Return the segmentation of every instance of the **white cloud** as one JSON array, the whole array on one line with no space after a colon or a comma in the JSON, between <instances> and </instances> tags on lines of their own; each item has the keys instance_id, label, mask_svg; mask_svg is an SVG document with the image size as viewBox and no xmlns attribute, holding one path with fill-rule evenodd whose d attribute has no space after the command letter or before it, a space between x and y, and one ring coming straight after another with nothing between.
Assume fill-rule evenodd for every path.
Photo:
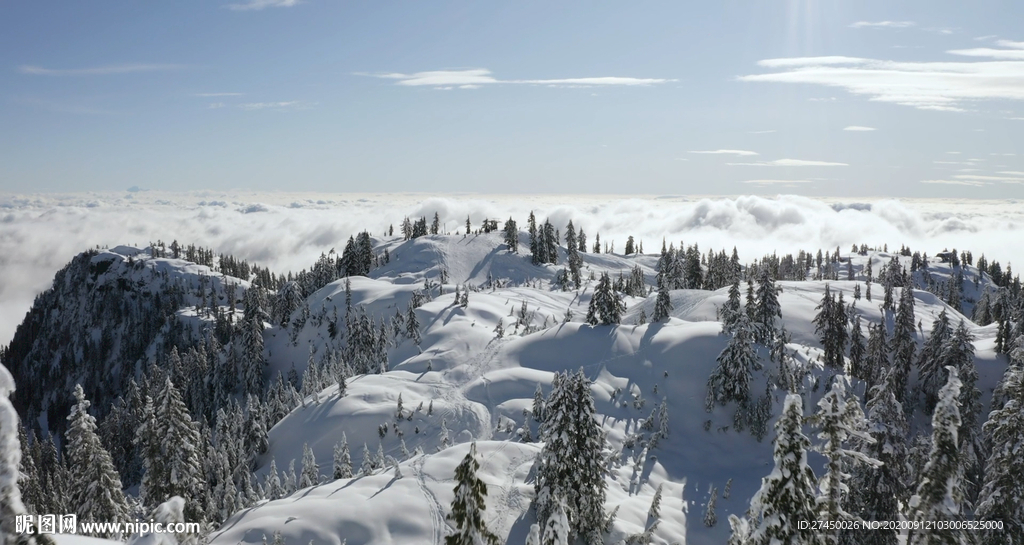
<instances>
[{"instance_id":1,"label":"white cloud","mask_svg":"<svg viewBox=\"0 0 1024 545\"><path fill-rule=\"evenodd\" d=\"M890 21L886 20L877 22L859 21L851 24L849 28L907 28L915 26L917 24L912 21Z\"/></svg>"},{"instance_id":2,"label":"white cloud","mask_svg":"<svg viewBox=\"0 0 1024 545\"><path fill-rule=\"evenodd\" d=\"M411 74L393 73L371 74L359 73L355 75L366 75L386 79L395 79L397 85L408 86L431 86L437 88L457 87L464 89L477 89L485 85L496 84L530 84L560 87L628 86L646 86L660 84L677 80L671 79L620 77L597 77L545 79L503 80L495 78L489 69L470 69L444 70L418 72Z\"/></svg>"},{"instance_id":3,"label":"white cloud","mask_svg":"<svg viewBox=\"0 0 1024 545\"><path fill-rule=\"evenodd\" d=\"M1007 40L999 40L996 42L999 46L1019 49L1024 49L1024 42L1015 41Z\"/></svg>"},{"instance_id":4,"label":"white cloud","mask_svg":"<svg viewBox=\"0 0 1024 545\"><path fill-rule=\"evenodd\" d=\"M135 198L124 200L124 192L79 194L0 195L0 303L0 344L6 344L37 294L48 287L55 273L76 254L97 245L144 244L159 239L199 244L265 266L278 273L309 267L323 251L342 248L347 237L365 229L375 235L405 217L432 217L436 210L448 225L463 224L469 214L475 223L484 218L513 217L523 224L530 210L560 226L571 220L589 234L600 232L602 240L623 242L628 235L651 242L663 239L699 242L704 249L737 248L744 262L774 250L782 254L817 248L846 248L866 240L909 245L916 249L966 248L1002 262L1024 263L1024 206L1005 198L1002 202L962 200L954 208L944 201L918 200L826 200L793 196L696 199L686 197L609 199L599 195L578 195L569 201L558 195L424 197L412 194L327 194L247 191L175 193L154 191L132 193ZM243 213L254 204L262 204L263 213ZM738 188L758 186L734 184Z\"/></svg>"},{"instance_id":5,"label":"white cloud","mask_svg":"<svg viewBox=\"0 0 1024 545\"><path fill-rule=\"evenodd\" d=\"M868 131L875 131L876 129L871 127L861 126L847 126L842 130L847 131L861 132Z\"/></svg>"},{"instance_id":6,"label":"white cloud","mask_svg":"<svg viewBox=\"0 0 1024 545\"><path fill-rule=\"evenodd\" d=\"M689 153L698 154L721 154L743 156L755 156L760 155L756 152L744 150L722 149L717 150L701 151L689 151Z\"/></svg>"},{"instance_id":7,"label":"white cloud","mask_svg":"<svg viewBox=\"0 0 1024 545\"><path fill-rule=\"evenodd\" d=\"M225 6L232 10L238 11L261 10L270 7L292 7L301 3L300 0L249 0L248 2L242 3L229 4Z\"/></svg>"},{"instance_id":8,"label":"white cloud","mask_svg":"<svg viewBox=\"0 0 1024 545\"><path fill-rule=\"evenodd\" d=\"M986 41L991 40L999 36L995 35L986 35L984 36L979 36L974 38L974 40L979 41Z\"/></svg>"},{"instance_id":9,"label":"white cloud","mask_svg":"<svg viewBox=\"0 0 1024 545\"><path fill-rule=\"evenodd\" d=\"M208 104L208 109L219 109L225 107L225 103L221 102L215 102L217 103L212 103Z\"/></svg>"},{"instance_id":10,"label":"white cloud","mask_svg":"<svg viewBox=\"0 0 1024 545\"><path fill-rule=\"evenodd\" d=\"M177 70L187 68L183 65L173 64L146 64L137 63L133 64L125 64L96 67L71 69L52 69L30 65L23 65L18 67L19 72L32 75L59 76L111 75L132 73Z\"/></svg>"},{"instance_id":11,"label":"white cloud","mask_svg":"<svg viewBox=\"0 0 1024 545\"><path fill-rule=\"evenodd\" d=\"M1001 171L997 173L1007 175L1024 177L1024 172L1020 171Z\"/></svg>"},{"instance_id":12,"label":"white cloud","mask_svg":"<svg viewBox=\"0 0 1024 545\"><path fill-rule=\"evenodd\" d=\"M992 185L988 182L968 180L923 180L919 183L928 184L956 185L976 187L980 187L988 185Z\"/></svg>"},{"instance_id":13,"label":"white cloud","mask_svg":"<svg viewBox=\"0 0 1024 545\"><path fill-rule=\"evenodd\" d=\"M779 159L777 160L751 163L725 163L731 166L770 166L793 167L821 167L844 166L849 166L848 164L839 162L831 162L811 160L787 159Z\"/></svg>"},{"instance_id":14,"label":"white cloud","mask_svg":"<svg viewBox=\"0 0 1024 545\"><path fill-rule=\"evenodd\" d=\"M260 102L239 104L238 107L244 110L250 111L270 109L276 110L297 109L300 107L307 107L308 105L301 101L280 101L278 102Z\"/></svg>"},{"instance_id":15,"label":"white cloud","mask_svg":"<svg viewBox=\"0 0 1024 545\"><path fill-rule=\"evenodd\" d=\"M1024 62L1006 61L958 62L903 62L847 57L805 57L801 58L769 59L758 62L760 66L783 70L773 73L739 76L740 81L812 84L841 88L851 93L866 96L875 101L887 102L932 110L962 111L966 102L988 99L1024 100Z\"/></svg>"},{"instance_id":16,"label":"white cloud","mask_svg":"<svg viewBox=\"0 0 1024 545\"><path fill-rule=\"evenodd\" d=\"M785 185L800 184L813 183L813 181L807 180L791 180L769 179L757 179L753 180L748 180L740 182L745 184L764 185Z\"/></svg>"},{"instance_id":17,"label":"white cloud","mask_svg":"<svg viewBox=\"0 0 1024 545\"><path fill-rule=\"evenodd\" d=\"M951 50L948 53L957 55L975 57L987 57L995 59L1008 60L1024 60L1024 50L1012 49L976 48L971 49Z\"/></svg>"},{"instance_id":18,"label":"white cloud","mask_svg":"<svg viewBox=\"0 0 1024 545\"><path fill-rule=\"evenodd\" d=\"M1024 182L1024 180L1020 177L991 176L977 175L957 175L953 178L967 180L984 180L989 181L1012 182Z\"/></svg>"}]
</instances>

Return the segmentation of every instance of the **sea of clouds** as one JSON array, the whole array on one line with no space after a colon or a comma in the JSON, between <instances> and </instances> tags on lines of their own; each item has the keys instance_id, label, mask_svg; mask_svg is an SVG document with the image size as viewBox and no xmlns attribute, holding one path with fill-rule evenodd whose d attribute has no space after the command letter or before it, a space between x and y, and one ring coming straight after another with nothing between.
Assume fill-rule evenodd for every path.
<instances>
[{"instance_id":1,"label":"sea of clouds","mask_svg":"<svg viewBox=\"0 0 1024 545\"><path fill-rule=\"evenodd\" d=\"M136 191L125 193L0 195L0 344L7 344L37 294L48 288L54 274L78 253L91 248L124 244L142 246L157 240L200 244L282 272L307 268L320 254L333 248L340 252L349 236L364 229L381 236L391 223L397 230L404 217L432 217L436 211L449 232L463 230L467 214L475 226L486 217L503 221L511 216L524 228L529 211L563 229L570 219L587 233L591 244L597 232L620 253L629 234L643 241L646 253L659 252L663 237L670 242L698 243L702 250L737 247L743 261L766 254L839 247L845 252L855 243L899 248L902 243L932 255L946 248L968 249L1004 263L1024 264L1024 204L1014 201L946 200L859 200L817 199L795 196L761 197L756 196L716 197L589 195L478 195L257 193L251 192L181 192Z\"/></svg>"}]
</instances>

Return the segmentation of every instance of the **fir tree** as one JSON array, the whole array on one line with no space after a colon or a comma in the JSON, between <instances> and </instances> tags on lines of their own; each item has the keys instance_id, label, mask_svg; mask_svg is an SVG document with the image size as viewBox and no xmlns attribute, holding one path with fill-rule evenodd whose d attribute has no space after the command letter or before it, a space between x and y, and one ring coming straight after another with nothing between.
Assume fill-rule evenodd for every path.
<instances>
[{"instance_id":1,"label":"fir tree","mask_svg":"<svg viewBox=\"0 0 1024 545\"><path fill-rule=\"evenodd\" d=\"M930 412L936 403L938 393L945 382L944 364L941 359L943 349L952 335L952 331L947 314L944 307L933 322L931 331L921 350L918 360L920 390L924 393L926 409Z\"/></svg>"},{"instance_id":2,"label":"fir tree","mask_svg":"<svg viewBox=\"0 0 1024 545\"><path fill-rule=\"evenodd\" d=\"M717 403L723 405L730 402L736 402L739 406L734 421L741 423L746 422L747 412L750 406L750 385L753 371L761 368L753 342L751 329L747 322L745 316L741 316L740 321L728 344L716 359L717 363L707 382L708 391L705 406L709 413Z\"/></svg>"},{"instance_id":3,"label":"fir tree","mask_svg":"<svg viewBox=\"0 0 1024 545\"><path fill-rule=\"evenodd\" d=\"M849 358L848 362L850 375L854 378L865 381L869 381L871 376L870 370L868 367L865 353L867 349L861 326L861 319L858 314L854 320L853 327L850 336L850 341Z\"/></svg>"},{"instance_id":4,"label":"fir tree","mask_svg":"<svg viewBox=\"0 0 1024 545\"><path fill-rule=\"evenodd\" d=\"M755 323L756 341L765 345L771 344L776 332L775 320L782 316L778 295L782 290L773 279L767 267L763 267L760 272L758 280L756 306L755 311Z\"/></svg>"},{"instance_id":5,"label":"fir tree","mask_svg":"<svg viewBox=\"0 0 1024 545\"><path fill-rule=\"evenodd\" d=\"M190 500L186 502L185 512L189 520L201 520L200 510L201 506L194 496L200 491L205 489L200 452L202 441L198 425L192 419L177 389L168 376L164 382L153 404L149 419L140 430L139 438L147 455L145 462L146 471L142 488L142 497L146 505L157 506L173 496L177 496Z\"/></svg>"},{"instance_id":6,"label":"fir tree","mask_svg":"<svg viewBox=\"0 0 1024 545\"><path fill-rule=\"evenodd\" d=\"M301 474L300 473L298 488L307 488L319 484L319 470L312 450L307 443L303 445L303 454Z\"/></svg>"},{"instance_id":7,"label":"fir tree","mask_svg":"<svg viewBox=\"0 0 1024 545\"><path fill-rule=\"evenodd\" d=\"M673 307L671 303L670 294L665 276L663 272L659 272L657 277L658 289L653 318L654 323L667 320Z\"/></svg>"},{"instance_id":8,"label":"fir tree","mask_svg":"<svg viewBox=\"0 0 1024 545\"><path fill-rule=\"evenodd\" d=\"M605 475L608 471L603 462L604 434L596 418L590 382L581 370L575 375L558 375L545 409L545 418L541 427L540 438L545 443L538 462L535 503L538 520L548 521L559 509L559 498L565 501L572 535L584 537L591 544L600 543L604 518L603 507L605 499Z\"/></svg>"},{"instance_id":9,"label":"fir tree","mask_svg":"<svg viewBox=\"0 0 1024 545\"><path fill-rule=\"evenodd\" d=\"M590 325L611 325L620 323L622 314L625 310L625 306L620 297L612 288L611 280L607 273L602 273L601 278L594 292L589 305L586 320Z\"/></svg>"},{"instance_id":10,"label":"fir tree","mask_svg":"<svg viewBox=\"0 0 1024 545\"><path fill-rule=\"evenodd\" d=\"M740 320L740 316L742 315L740 297L740 287L739 277L736 277L729 290L726 304L719 310L719 320L723 323L723 333L732 334Z\"/></svg>"},{"instance_id":11,"label":"fir tree","mask_svg":"<svg viewBox=\"0 0 1024 545\"><path fill-rule=\"evenodd\" d=\"M818 335L823 348L823 364L828 367L840 370L844 369L844 352L847 339L846 322L846 311L841 302L836 301L830 291L829 285L825 283L825 289L821 302L816 308L818 312L813 321L815 325L815 331Z\"/></svg>"},{"instance_id":12,"label":"fir tree","mask_svg":"<svg viewBox=\"0 0 1024 545\"><path fill-rule=\"evenodd\" d=\"M867 521L898 520L900 516L900 502L906 503L909 478L906 471L908 451L906 443L907 423L903 409L894 393L894 383L890 373L885 373L878 384L870 389L867 405L869 426L867 430L873 441L854 441L861 453L882 463L880 467L862 465L855 468L853 472L851 491L851 511L862 519ZM897 535L894 529L880 530L864 533L855 531L847 534L847 543L862 543L866 545L896 545Z\"/></svg>"},{"instance_id":13,"label":"fir tree","mask_svg":"<svg viewBox=\"0 0 1024 545\"><path fill-rule=\"evenodd\" d=\"M906 401L906 391L908 378L914 358L916 343L914 339L915 330L914 313L914 301L913 290L908 286L902 288L899 307L896 314L892 343L893 356L892 363L896 389L894 393L901 402Z\"/></svg>"},{"instance_id":14,"label":"fir tree","mask_svg":"<svg viewBox=\"0 0 1024 545\"><path fill-rule=\"evenodd\" d=\"M579 255L579 250L575 230L571 219L566 228L566 249L568 270L571 278L576 289L579 289L581 285L581 279L582 259Z\"/></svg>"},{"instance_id":15,"label":"fir tree","mask_svg":"<svg viewBox=\"0 0 1024 545\"><path fill-rule=\"evenodd\" d=\"M908 503L912 520L922 524L922 528L912 531L907 543L911 545L953 544L962 545L969 543L965 529L950 529L924 525L939 522L963 521L961 488L962 471L958 443L958 431L961 425L959 400L961 385L956 368L951 366L947 368L949 377L945 386L941 389L932 419L932 444L930 453L919 480L917 490Z\"/></svg>"},{"instance_id":16,"label":"fir tree","mask_svg":"<svg viewBox=\"0 0 1024 545\"><path fill-rule=\"evenodd\" d=\"M543 535L541 541L542 545L569 545L571 533L571 528L566 509L565 502L560 498L555 498L553 502L554 506L552 512L544 520L546 520Z\"/></svg>"},{"instance_id":17,"label":"fir tree","mask_svg":"<svg viewBox=\"0 0 1024 545\"><path fill-rule=\"evenodd\" d=\"M1024 544L1024 481L1021 477L1024 473L1024 426L1024 387L1021 368L1017 363L1008 368L999 387L998 397L1003 400L1000 404L993 403L994 408L984 426L984 432L991 451L985 466L985 478L978 501L975 515L978 520L1003 521L1005 527L1001 530L984 532L981 537L980 545Z\"/></svg>"},{"instance_id":18,"label":"fir tree","mask_svg":"<svg viewBox=\"0 0 1024 545\"><path fill-rule=\"evenodd\" d=\"M704 525L707 527L712 527L716 526L717 522L716 506L717 502L717 487L712 487L710 491L710 497L706 505L703 520Z\"/></svg>"},{"instance_id":19,"label":"fir tree","mask_svg":"<svg viewBox=\"0 0 1024 545\"><path fill-rule=\"evenodd\" d=\"M799 522L817 520L815 485L815 476L807 462L807 452L811 443L803 433L802 397L797 394L787 394L783 410L775 426L776 434L774 449L775 468L768 476L762 479L762 485L752 498L749 512L755 527L751 533L749 543L753 545L822 545L824 541L820 533L814 530L800 528ZM735 524L733 535L737 535Z\"/></svg>"},{"instance_id":20,"label":"fir tree","mask_svg":"<svg viewBox=\"0 0 1024 545\"><path fill-rule=\"evenodd\" d=\"M504 223L503 236L503 241L508 247L510 252L514 253L518 253L518 229L515 221L511 217Z\"/></svg>"},{"instance_id":21,"label":"fir tree","mask_svg":"<svg viewBox=\"0 0 1024 545\"><path fill-rule=\"evenodd\" d=\"M485 497L487 493L487 485L476 476L480 466L477 457L476 442L470 444L470 450L455 470L456 485L454 489L454 498L451 505L451 512L446 519L455 525L455 533L445 538L445 545L498 545L500 539L486 527L483 518L485 508Z\"/></svg>"},{"instance_id":22,"label":"fir tree","mask_svg":"<svg viewBox=\"0 0 1024 545\"><path fill-rule=\"evenodd\" d=\"M52 492L68 494L71 507L82 521L100 522L129 520L130 509L123 493L120 479L109 454L100 442L95 419L88 412L90 405L81 386L76 384L74 395L76 402L68 418L69 424L66 433L66 450L71 479L69 490ZM112 533L101 533L102 537L113 537Z\"/></svg>"}]
</instances>

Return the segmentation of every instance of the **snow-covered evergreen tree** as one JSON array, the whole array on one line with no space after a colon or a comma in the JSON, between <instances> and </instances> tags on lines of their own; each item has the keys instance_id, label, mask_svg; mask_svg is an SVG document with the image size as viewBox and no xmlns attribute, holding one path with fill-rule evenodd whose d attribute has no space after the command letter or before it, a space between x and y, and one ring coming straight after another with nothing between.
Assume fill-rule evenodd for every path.
<instances>
[{"instance_id":1,"label":"snow-covered evergreen tree","mask_svg":"<svg viewBox=\"0 0 1024 545\"><path fill-rule=\"evenodd\" d=\"M353 477L352 468L352 464L351 457L345 433L343 431L341 439L334 447L333 466L333 479L347 479Z\"/></svg>"},{"instance_id":2,"label":"snow-covered evergreen tree","mask_svg":"<svg viewBox=\"0 0 1024 545\"><path fill-rule=\"evenodd\" d=\"M543 519L545 521L543 534L541 540L542 545L569 545L572 533L565 503L561 497L554 498L551 513Z\"/></svg>"},{"instance_id":3,"label":"snow-covered evergreen tree","mask_svg":"<svg viewBox=\"0 0 1024 545\"><path fill-rule=\"evenodd\" d=\"M897 398L902 403L906 401L906 395L907 383L913 362L916 349L914 311L914 297L912 288L908 286L901 289L899 306L896 313L891 347L893 352L892 365L895 381L894 385Z\"/></svg>"},{"instance_id":4,"label":"snow-covered evergreen tree","mask_svg":"<svg viewBox=\"0 0 1024 545\"><path fill-rule=\"evenodd\" d=\"M576 289L580 289L582 277L581 273L583 262L579 254L578 244L575 229L571 220L566 227L565 239L566 243L567 264L570 277Z\"/></svg>"},{"instance_id":5,"label":"snow-covered evergreen tree","mask_svg":"<svg viewBox=\"0 0 1024 545\"><path fill-rule=\"evenodd\" d=\"M603 273L595 289L589 305L586 320L590 325L608 325L619 324L625 310L625 306L619 294L613 290L610 278L607 273Z\"/></svg>"},{"instance_id":6,"label":"snow-covered evergreen tree","mask_svg":"<svg viewBox=\"0 0 1024 545\"><path fill-rule=\"evenodd\" d=\"M875 440L865 432L868 424L855 394L847 395L847 380L845 375L838 375L832 384L831 389L818 401L818 410L810 420L819 429L818 437L822 442L817 449L826 459L825 471L819 482L820 495L817 500L819 520L846 521L854 519L847 509L850 474L846 472L856 464L878 465L878 461L868 457L863 453L849 448L851 439L858 439L869 444ZM838 544L840 532L836 529L820 531L827 544Z\"/></svg>"},{"instance_id":7,"label":"snow-covered evergreen tree","mask_svg":"<svg viewBox=\"0 0 1024 545\"><path fill-rule=\"evenodd\" d=\"M65 491L53 491L53 493L68 493L71 508L82 521L100 522L129 520L130 508L122 491L121 481L109 454L100 442L95 418L88 413L90 405L80 384L75 386L74 395L76 402L68 418L66 453L71 477L70 488ZM101 537L118 537L105 532Z\"/></svg>"},{"instance_id":8,"label":"snow-covered evergreen tree","mask_svg":"<svg viewBox=\"0 0 1024 545\"><path fill-rule=\"evenodd\" d=\"M901 515L900 502L906 503L908 486L906 437L908 426L903 409L893 392L894 382L890 373L884 373L879 384L871 388L868 397L868 432L874 442L859 440L853 441L861 453L882 463L880 467L861 465L853 469L851 483L851 512L863 520L871 521L898 520ZM865 532L856 531L845 533L845 543L871 545L895 545L897 537L895 529L883 530Z\"/></svg>"},{"instance_id":9,"label":"snow-covered evergreen tree","mask_svg":"<svg viewBox=\"0 0 1024 545\"><path fill-rule=\"evenodd\" d=\"M816 308L818 312L813 321L816 333L819 337L824 352L822 361L825 366L840 370L844 369L844 356L845 346L848 338L846 328L846 310L841 302L836 300L831 293L829 285L825 283L825 288L821 302Z\"/></svg>"},{"instance_id":10,"label":"snow-covered evergreen tree","mask_svg":"<svg viewBox=\"0 0 1024 545\"><path fill-rule=\"evenodd\" d=\"M303 445L303 452L302 467L299 479L298 488L305 488L319 484L319 470L312 450L307 443Z\"/></svg>"},{"instance_id":11,"label":"snow-covered evergreen tree","mask_svg":"<svg viewBox=\"0 0 1024 545\"><path fill-rule=\"evenodd\" d=\"M518 228L514 219L510 218L504 223L503 234L503 241L508 247L510 252L514 253L518 253Z\"/></svg>"},{"instance_id":12,"label":"snow-covered evergreen tree","mask_svg":"<svg viewBox=\"0 0 1024 545\"><path fill-rule=\"evenodd\" d=\"M961 386L956 367L949 366L947 384L941 389L932 419L932 443L930 453L919 480L916 492L908 503L912 520L922 524L921 529L912 531L907 541L908 545L929 545L938 544L965 545L969 543L967 531L961 528L943 528L931 525L937 522L955 522L964 520L962 489L962 470L958 445L958 431L961 425L959 402Z\"/></svg>"},{"instance_id":13,"label":"snow-covered evergreen tree","mask_svg":"<svg viewBox=\"0 0 1024 545\"><path fill-rule=\"evenodd\" d=\"M545 444L538 460L535 506L539 520L547 521L556 511L559 497L565 501L573 536L582 536L591 544L600 543L604 518L605 480L606 468L603 461L604 433L597 421L589 380L581 370L574 375L562 374L553 387L545 409L545 418L541 427L540 438Z\"/></svg>"},{"instance_id":14,"label":"snow-covered evergreen tree","mask_svg":"<svg viewBox=\"0 0 1024 545\"><path fill-rule=\"evenodd\" d=\"M717 506L717 496L718 492L717 487L711 487L709 499L705 507L705 510L703 518L703 524L708 527L715 527L717 523L716 504Z\"/></svg>"},{"instance_id":15,"label":"snow-covered evergreen tree","mask_svg":"<svg viewBox=\"0 0 1024 545\"><path fill-rule=\"evenodd\" d=\"M735 421L741 424L747 422L747 412L750 406L750 385L753 371L761 368L753 342L753 333L745 315L742 315L728 344L716 359L717 364L708 379L707 385L708 389L705 405L705 409L710 413L716 404L724 405L730 402L735 402L739 405Z\"/></svg>"},{"instance_id":16,"label":"snow-covered evergreen tree","mask_svg":"<svg viewBox=\"0 0 1024 545\"><path fill-rule=\"evenodd\" d=\"M661 322L669 318L672 307L668 285L664 271L659 271L657 277L658 291L655 305L654 314L652 320L655 322Z\"/></svg>"},{"instance_id":17,"label":"snow-covered evergreen tree","mask_svg":"<svg viewBox=\"0 0 1024 545\"><path fill-rule=\"evenodd\" d=\"M185 512L190 520L201 520L201 497L195 497L205 489L201 458L202 437L197 424L192 419L177 389L168 376L157 395L146 423L140 428L138 437L145 455L145 472L141 493L144 505L156 507L172 496L179 496L186 499Z\"/></svg>"},{"instance_id":18,"label":"snow-covered evergreen tree","mask_svg":"<svg viewBox=\"0 0 1024 545\"><path fill-rule=\"evenodd\" d=\"M849 372L852 377L860 380L869 381L871 376L870 371L868 367L865 353L867 349L861 326L861 320L858 314L854 320L853 326L850 336L850 344L848 364Z\"/></svg>"},{"instance_id":19,"label":"snow-covered evergreen tree","mask_svg":"<svg viewBox=\"0 0 1024 545\"><path fill-rule=\"evenodd\" d=\"M775 281L767 267L762 267L759 273L756 296L755 321L755 341L768 346L773 341L776 333L776 319L781 319L782 315L778 295L782 290Z\"/></svg>"},{"instance_id":20,"label":"snow-covered evergreen tree","mask_svg":"<svg viewBox=\"0 0 1024 545\"><path fill-rule=\"evenodd\" d=\"M919 386L925 397L926 410L930 412L933 408L937 399L938 392L944 384L946 378L943 364L941 357L944 348L952 334L952 331L946 310L943 308L932 324L932 328L928 338L923 346L918 359L919 377Z\"/></svg>"},{"instance_id":21,"label":"snow-covered evergreen tree","mask_svg":"<svg viewBox=\"0 0 1024 545\"><path fill-rule=\"evenodd\" d=\"M498 545L499 538L488 529L483 519L487 486L477 475L480 465L477 459L476 442L470 444L470 450L455 470L456 485L454 489L455 494L447 520L453 524L455 533L445 538L445 545Z\"/></svg>"},{"instance_id":22,"label":"snow-covered evergreen tree","mask_svg":"<svg viewBox=\"0 0 1024 545\"><path fill-rule=\"evenodd\" d=\"M719 320L723 323L723 333L732 334L742 314L739 276L737 276L729 289L727 302L719 311Z\"/></svg>"},{"instance_id":23,"label":"snow-covered evergreen tree","mask_svg":"<svg viewBox=\"0 0 1024 545\"><path fill-rule=\"evenodd\" d=\"M985 468L985 479L978 499L975 515L978 520L1003 521L1003 530L982 532L980 545L998 545L1007 544L1018 545L1024 543L1024 477L1024 458L1021 454L1024 450L1024 387L1021 367L1015 363L1008 368L999 386L999 397L1003 400L1001 404L993 403L993 410L984 426L986 439L991 449Z\"/></svg>"},{"instance_id":24,"label":"snow-covered evergreen tree","mask_svg":"<svg viewBox=\"0 0 1024 545\"><path fill-rule=\"evenodd\" d=\"M810 447L810 441L803 433L802 396L795 394L787 394L783 410L775 426L776 434L774 449L775 466L772 472L762 480L762 485L752 498L749 512L755 527L751 533L749 541L750 545L821 545L825 543L821 534L815 530L800 528L799 522L817 520L815 475L807 463L807 452ZM734 537L738 533L734 524Z\"/></svg>"}]
</instances>

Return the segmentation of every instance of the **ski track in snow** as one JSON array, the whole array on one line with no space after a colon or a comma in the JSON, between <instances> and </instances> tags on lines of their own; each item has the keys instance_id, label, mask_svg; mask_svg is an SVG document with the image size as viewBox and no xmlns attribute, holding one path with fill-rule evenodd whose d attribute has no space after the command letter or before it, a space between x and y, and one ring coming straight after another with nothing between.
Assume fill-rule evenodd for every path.
<instances>
[{"instance_id":1,"label":"ski track in snow","mask_svg":"<svg viewBox=\"0 0 1024 545\"><path fill-rule=\"evenodd\" d=\"M426 457L422 454L412 466L416 476L417 484L427 501L431 516L432 534L433 538L432 542L436 545L443 545L446 523L443 515L444 509L434 494L426 484L426 476L423 469Z\"/></svg>"}]
</instances>

